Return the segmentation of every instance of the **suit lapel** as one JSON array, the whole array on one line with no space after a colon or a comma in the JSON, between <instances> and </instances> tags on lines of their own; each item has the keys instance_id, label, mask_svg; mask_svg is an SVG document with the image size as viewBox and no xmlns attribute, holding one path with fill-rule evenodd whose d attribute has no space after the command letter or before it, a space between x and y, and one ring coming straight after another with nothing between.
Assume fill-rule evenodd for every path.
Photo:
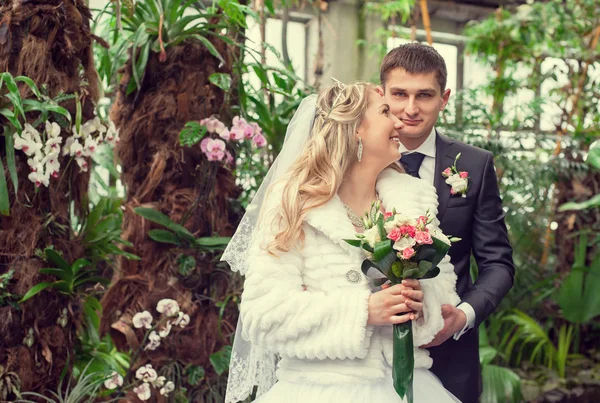
<instances>
[{"instance_id":1,"label":"suit lapel","mask_svg":"<svg viewBox=\"0 0 600 403\"><path fill-rule=\"evenodd\" d=\"M448 167L452 166L458 152L453 148L454 141L436 131L436 154L434 178L434 185L437 192L439 205L437 217L440 223L441 223L451 196L450 191L450 187L445 183L445 179L441 173Z\"/></svg>"}]
</instances>

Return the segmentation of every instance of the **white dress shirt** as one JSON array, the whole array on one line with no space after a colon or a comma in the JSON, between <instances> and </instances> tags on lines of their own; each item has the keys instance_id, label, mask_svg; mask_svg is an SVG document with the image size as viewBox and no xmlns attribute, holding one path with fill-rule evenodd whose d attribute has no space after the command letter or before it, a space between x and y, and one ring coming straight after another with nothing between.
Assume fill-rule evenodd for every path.
<instances>
[{"instance_id":1,"label":"white dress shirt","mask_svg":"<svg viewBox=\"0 0 600 403\"><path fill-rule=\"evenodd\" d=\"M427 181L433 185L435 176L436 140L436 132L434 127L427 138L420 146L413 150L408 150L401 142L399 146L399 151L403 154L409 154L414 152L418 152L425 155L419 170L419 174L420 178ZM467 331L474 327L475 319L475 312L472 306L466 302L460 302L457 307L465 313L467 321L464 327L454 335L454 339L457 340ZM441 174L441 172L436 174Z\"/></svg>"}]
</instances>

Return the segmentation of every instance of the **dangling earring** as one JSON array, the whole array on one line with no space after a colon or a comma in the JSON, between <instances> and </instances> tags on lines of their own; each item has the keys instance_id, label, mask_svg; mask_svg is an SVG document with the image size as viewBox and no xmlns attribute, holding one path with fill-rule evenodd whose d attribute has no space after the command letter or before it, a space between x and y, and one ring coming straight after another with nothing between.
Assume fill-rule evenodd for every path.
<instances>
[{"instance_id":1,"label":"dangling earring","mask_svg":"<svg viewBox=\"0 0 600 403\"><path fill-rule=\"evenodd\" d=\"M363 139L359 138L358 147L357 156L359 163L362 159L363 149L363 145L362 140Z\"/></svg>"}]
</instances>

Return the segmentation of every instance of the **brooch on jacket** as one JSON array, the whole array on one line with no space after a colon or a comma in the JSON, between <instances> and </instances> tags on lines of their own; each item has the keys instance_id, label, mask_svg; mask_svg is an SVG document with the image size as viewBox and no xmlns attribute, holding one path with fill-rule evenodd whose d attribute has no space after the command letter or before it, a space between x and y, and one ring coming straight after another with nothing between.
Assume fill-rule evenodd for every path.
<instances>
[{"instance_id":1,"label":"brooch on jacket","mask_svg":"<svg viewBox=\"0 0 600 403\"><path fill-rule=\"evenodd\" d=\"M446 183L451 186L450 191L451 195L460 195L465 198L468 188L468 171L459 171L457 167L457 163L462 153L459 153L456 157L453 166L447 168L442 172L442 176L446 177Z\"/></svg>"}]
</instances>

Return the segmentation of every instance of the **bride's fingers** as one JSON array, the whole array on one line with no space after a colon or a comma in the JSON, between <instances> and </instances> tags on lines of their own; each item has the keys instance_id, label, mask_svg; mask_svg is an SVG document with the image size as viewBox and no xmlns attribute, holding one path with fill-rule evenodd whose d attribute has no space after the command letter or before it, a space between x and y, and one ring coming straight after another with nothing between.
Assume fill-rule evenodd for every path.
<instances>
[{"instance_id":1,"label":"bride's fingers","mask_svg":"<svg viewBox=\"0 0 600 403\"><path fill-rule=\"evenodd\" d=\"M406 289L402 291L402 295L414 301L419 301L417 302L423 301L424 295L422 291L418 290L416 290Z\"/></svg>"},{"instance_id":2,"label":"bride's fingers","mask_svg":"<svg viewBox=\"0 0 600 403\"><path fill-rule=\"evenodd\" d=\"M405 302L406 305L418 314L420 312L423 310L423 303L407 299Z\"/></svg>"},{"instance_id":3,"label":"bride's fingers","mask_svg":"<svg viewBox=\"0 0 600 403\"><path fill-rule=\"evenodd\" d=\"M412 288L414 290L421 290L421 285L419 281L420 280L412 279L404 279L401 284L405 286L406 287Z\"/></svg>"},{"instance_id":4,"label":"bride's fingers","mask_svg":"<svg viewBox=\"0 0 600 403\"><path fill-rule=\"evenodd\" d=\"M395 314L401 314L409 312L413 312L414 310L405 303L401 303L390 308L391 312Z\"/></svg>"},{"instance_id":5,"label":"bride's fingers","mask_svg":"<svg viewBox=\"0 0 600 403\"><path fill-rule=\"evenodd\" d=\"M395 295L402 295L402 292L407 289L408 289L407 286L406 286L402 284L397 284L385 289L384 291L390 294Z\"/></svg>"},{"instance_id":6,"label":"bride's fingers","mask_svg":"<svg viewBox=\"0 0 600 403\"><path fill-rule=\"evenodd\" d=\"M414 314L407 314L403 315L395 315L389 318L389 323L392 324L398 324L407 322L411 320L414 320Z\"/></svg>"}]
</instances>

